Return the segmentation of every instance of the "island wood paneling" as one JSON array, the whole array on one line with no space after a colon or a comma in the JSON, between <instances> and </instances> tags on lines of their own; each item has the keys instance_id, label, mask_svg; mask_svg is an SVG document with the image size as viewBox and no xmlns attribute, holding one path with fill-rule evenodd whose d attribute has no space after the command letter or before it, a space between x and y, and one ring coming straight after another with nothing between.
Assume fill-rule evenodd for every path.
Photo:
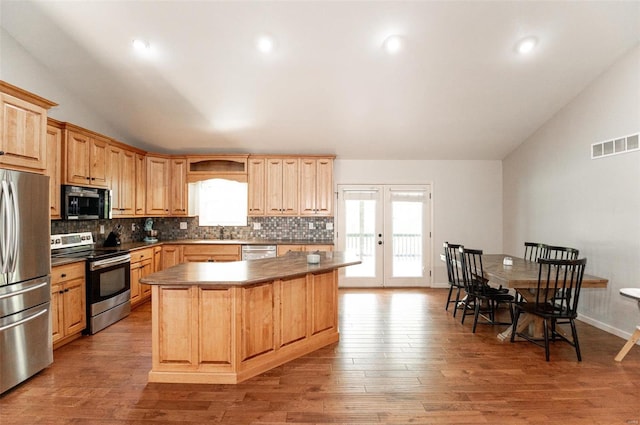
<instances>
[{"instance_id":1,"label":"island wood paneling","mask_svg":"<svg viewBox=\"0 0 640 425\"><path fill-rule=\"evenodd\" d=\"M274 314L273 310L274 300L274 286L271 282L267 284L241 289L242 295L242 361L247 360L261 354L269 352L274 349Z\"/></svg>"},{"instance_id":2,"label":"island wood paneling","mask_svg":"<svg viewBox=\"0 0 640 425\"><path fill-rule=\"evenodd\" d=\"M304 339L307 335L308 312L307 291L307 280L305 276L280 281L278 286L279 290L279 302L277 306L279 310L279 347Z\"/></svg>"}]
</instances>

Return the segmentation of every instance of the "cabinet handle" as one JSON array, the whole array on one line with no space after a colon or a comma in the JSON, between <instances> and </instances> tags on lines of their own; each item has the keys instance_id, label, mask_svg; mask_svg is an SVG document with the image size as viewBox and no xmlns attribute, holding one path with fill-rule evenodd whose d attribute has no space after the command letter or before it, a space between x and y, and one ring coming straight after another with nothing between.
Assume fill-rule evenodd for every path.
<instances>
[{"instance_id":1,"label":"cabinet handle","mask_svg":"<svg viewBox=\"0 0 640 425\"><path fill-rule=\"evenodd\" d=\"M61 273L61 278L64 278L68 276L66 275L68 274L64 273L62 275Z\"/></svg>"},{"instance_id":2,"label":"cabinet handle","mask_svg":"<svg viewBox=\"0 0 640 425\"><path fill-rule=\"evenodd\" d=\"M0 156L3 155L5 155L5 151L0 151Z\"/></svg>"},{"instance_id":3,"label":"cabinet handle","mask_svg":"<svg viewBox=\"0 0 640 425\"><path fill-rule=\"evenodd\" d=\"M65 293L69 292L69 289L65 289L64 291Z\"/></svg>"},{"instance_id":4,"label":"cabinet handle","mask_svg":"<svg viewBox=\"0 0 640 425\"><path fill-rule=\"evenodd\" d=\"M57 293L62 294L65 292L62 290L61 290Z\"/></svg>"}]
</instances>

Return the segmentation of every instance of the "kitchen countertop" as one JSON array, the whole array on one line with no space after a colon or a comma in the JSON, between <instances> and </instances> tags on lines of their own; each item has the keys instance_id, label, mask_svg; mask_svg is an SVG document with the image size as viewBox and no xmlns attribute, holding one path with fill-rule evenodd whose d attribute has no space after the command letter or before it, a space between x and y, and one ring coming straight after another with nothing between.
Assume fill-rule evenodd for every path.
<instances>
[{"instance_id":1,"label":"kitchen countertop","mask_svg":"<svg viewBox=\"0 0 640 425\"><path fill-rule=\"evenodd\" d=\"M52 257L51 260L51 267L61 266L78 262L83 262L87 259L83 258L66 258Z\"/></svg>"},{"instance_id":2,"label":"kitchen countertop","mask_svg":"<svg viewBox=\"0 0 640 425\"><path fill-rule=\"evenodd\" d=\"M223 288L238 286L244 286L302 275L309 273L325 272L342 267L362 263L357 257L340 252L320 253L320 264L307 264L307 252L289 252L285 256L247 261L223 262L201 262L183 263L149 275L139 281L144 284L177 286L184 285L212 285Z\"/></svg>"}]
</instances>

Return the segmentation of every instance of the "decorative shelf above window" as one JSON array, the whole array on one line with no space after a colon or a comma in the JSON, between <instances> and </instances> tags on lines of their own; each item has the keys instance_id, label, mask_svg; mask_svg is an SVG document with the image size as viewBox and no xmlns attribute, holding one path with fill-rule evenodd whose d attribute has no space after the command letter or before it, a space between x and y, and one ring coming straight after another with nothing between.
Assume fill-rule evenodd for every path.
<instances>
[{"instance_id":1,"label":"decorative shelf above window","mask_svg":"<svg viewBox=\"0 0 640 425\"><path fill-rule=\"evenodd\" d=\"M199 155L187 157L187 182L194 182L211 179L219 178L243 182L247 182L247 165L249 154L245 155Z\"/></svg>"}]
</instances>

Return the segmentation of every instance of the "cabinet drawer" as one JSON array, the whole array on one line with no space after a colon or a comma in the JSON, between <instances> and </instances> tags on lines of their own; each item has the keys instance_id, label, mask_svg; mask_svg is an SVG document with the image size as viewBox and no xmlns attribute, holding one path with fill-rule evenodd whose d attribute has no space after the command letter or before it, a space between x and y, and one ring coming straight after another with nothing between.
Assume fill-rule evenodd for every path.
<instances>
[{"instance_id":1,"label":"cabinet drawer","mask_svg":"<svg viewBox=\"0 0 640 425\"><path fill-rule=\"evenodd\" d=\"M134 263L146 260L151 259L153 258L154 252L153 248L144 248L146 249L141 249L132 251L130 252L131 258L131 263Z\"/></svg>"},{"instance_id":2,"label":"cabinet drawer","mask_svg":"<svg viewBox=\"0 0 640 425\"><path fill-rule=\"evenodd\" d=\"M52 268L52 279L51 277L52 285L56 284L79 278L85 279L85 261L70 264L58 266Z\"/></svg>"}]
</instances>

